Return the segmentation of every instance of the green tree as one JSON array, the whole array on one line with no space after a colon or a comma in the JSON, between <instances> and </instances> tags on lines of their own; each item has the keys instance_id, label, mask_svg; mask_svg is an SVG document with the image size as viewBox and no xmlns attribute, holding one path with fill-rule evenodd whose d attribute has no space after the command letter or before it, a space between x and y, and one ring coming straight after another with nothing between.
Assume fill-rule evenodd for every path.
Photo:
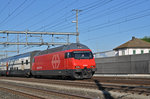
<instances>
[{"instance_id":1,"label":"green tree","mask_svg":"<svg viewBox=\"0 0 150 99\"><path fill-rule=\"evenodd\" d=\"M150 37L146 36L140 39L148 42L150 42Z\"/></svg>"}]
</instances>

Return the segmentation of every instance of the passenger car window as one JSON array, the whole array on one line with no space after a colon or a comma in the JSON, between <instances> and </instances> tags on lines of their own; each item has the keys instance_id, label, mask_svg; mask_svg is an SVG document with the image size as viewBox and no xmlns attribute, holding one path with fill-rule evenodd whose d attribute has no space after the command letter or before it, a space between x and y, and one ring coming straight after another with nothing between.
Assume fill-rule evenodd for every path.
<instances>
[{"instance_id":1,"label":"passenger car window","mask_svg":"<svg viewBox=\"0 0 150 99\"><path fill-rule=\"evenodd\" d=\"M22 63L21 61L22 65L24 64L23 60Z\"/></svg>"},{"instance_id":2,"label":"passenger car window","mask_svg":"<svg viewBox=\"0 0 150 99\"><path fill-rule=\"evenodd\" d=\"M28 65L28 60L26 60L26 65Z\"/></svg>"}]
</instances>

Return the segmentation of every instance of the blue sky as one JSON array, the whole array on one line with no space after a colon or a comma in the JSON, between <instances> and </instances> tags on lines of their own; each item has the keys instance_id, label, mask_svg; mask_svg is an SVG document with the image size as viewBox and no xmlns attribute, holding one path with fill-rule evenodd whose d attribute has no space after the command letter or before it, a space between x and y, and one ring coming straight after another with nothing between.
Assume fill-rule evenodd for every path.
<instances>
[{"instance_id":1,"label":"blue sky","mask_svg":"<svg viewBox=\"0 0 150 99\"><path fill-rule=\"evenodd\" d=\"M88 46L94 52L99 52L110 50L129 40L134 36L137 38L142 38L145 36L150 36L150 0L0 0L0 30L6 30L27 31L25 30L34 31L42 31L65 32L76 32L76 24L71 22L75 19L75 13L72 9L76 9L83 10L79 14L79 22L80 42ZM36 47L20 46L20 53L35 50L43 50L47 48L47 46ZM0 45L1 49L6 50L16 50L17 46L6 46ZM16 41L16 36L10 35L9 38L10 41ZM25 41L24 35L20 35L20 41ZM70 42L75 42L76 38L71 36ZM44 36L45 41L50 41L51 38ZM33 41L40 38L29 38L29 40ZM7 40L0 38L1 43ZM0 37L7 36L0 33ZM17 53L13 53L13 55Z\"/></svg>"}]
</instances>

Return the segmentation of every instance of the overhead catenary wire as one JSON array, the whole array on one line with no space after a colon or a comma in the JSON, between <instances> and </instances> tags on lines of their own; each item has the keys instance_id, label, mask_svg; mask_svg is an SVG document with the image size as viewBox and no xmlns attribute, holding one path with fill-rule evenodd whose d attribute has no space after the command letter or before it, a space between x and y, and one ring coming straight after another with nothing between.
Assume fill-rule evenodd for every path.
<instances>
[{"instance_id":1,"label":"overhead catenary wire","mask_svg":"<svg viewBox=\"0 0 150 99\"><path fill-rule=\"evenodd\" d=\"M87 6L85 10L87 10L89 10L84 12L83 10L83 14L84 13L94 9L105 5L106 4L112 1L113 0L107 0L109 1L100 2L100 4L98 4L95 6L93 6L93 5L87 8ZM48 26L51 24L49 24L45 26L44 27L45 28L48 27L47 29L52 29L52 28L60 26L63 27L65 26L66 27L70 27L65 25L70 25L66 23L67 24L61 24L65 22L65 21L61 20L63 21L59 22L52 26ZM73 19L72 15L71 15L67 17L69 19L67 20ZM41 28L36 29L38 30L43 28L42 26ZM61 30L63 29L58 29ZM92 7L93 9L91 9ZM73 26L72 24L71 26ZM90 9L88 9L88 8L89 8ZM71 17L72 17L72 18L71 19ZM75 18L75 17L74 16L74 18ZM63 26L61 26L61 25L62 25Z\"/></svg>"},{"instance_id":2,"label":"overhead catenary wire","mask_svg":"<svg viewBox=\"0 0 150 99\"><path fill-rule=\"evenodd\" d=\"M121 2L117 3L119 4L113 5L110 7L106 9L98 11L98 12L95 12L91 14L93 16L88 18L83 18L83 20L81 20L81 24L82 23L88 22L92 20L92 21L98 19L96 18L101 18L115 13L121 11L125 9L127 9L134 6L134 5L138 6L136 5L141 4L141 2L137 4L137 3L133 5L130 5L135 2L131 1L122 1L124 2L119 3ZM102 13L99 14L97 13L100 12Z\"/></svg>"},{"instance_id":3,"label":"overhead catenary wire","mask_svg":"<svg viewBox=\"0 0 150 99\"><path fill-rule=\"evenodd\" d=\"M132 18L123 20L124 21L121 21L113 23L103 26L99 26L95 27L92 29L89 30L92 31L93 31L105 28L119 24L124 23L130 21L131 21L145 17L150 16L150 13L143 15Z\"/></svg>"},{"instance_id":4,"label":"overhead catenary wire","mask_svg":"<svg viewBox=\"0 0 150 99\"><path fill-rule=\"evenodd\" d=\"M20 11L14 16L10 18L8 18L10 19L5 22L5 24L3 24L3 26L6 25L6 24L8 21L11 22L9 20L13 20L15 18L22 13L24 12L22 11L24 11L31 6L32 6L33 3L34 5L35 0L33 0L33 1Z\"/></svg>"},{"instance_id":5,"label":"overhead catenary wire","mask_svg":"<svg viewBox=\"0 0 150 99\"><path fill-rule=\"evenodd\" d=\"M23 25L23 23L29 22L37 17L38 17L44 13L48 11L50 11L48 10L52 8L50 5L49 7L43 10L42 10L34 15L30 17L27 19L26 19L15 26L15 27L18 26ZM59 4L65 0L60 0L54 4L53 5L53 6Z\"/></svg>"},{"instance_id":6,"label":"overhead catenary wire","mask_svg":"<svg viewBox=\"0 0 150 99\"><path fill-rule=\"evenodd\" d=\"M100 3L100 0L96 0L96 1L83 5L80 6L79 4L79 9L84 9L88 7L92 6L98 3L99 1Z\"/></svg>"},{"instance_id":7,"label":"overhead catenary wire","mask_svg":"<svg viewBox=\"0 0 150 99\"><path fill-rule=\"evenodd\" d=\"M83 19L81 16L81 20L79 24L84 24L97 19L98 18L104 17L104 16L116 13L117 12L121 11L130 7L132 7L136 5L137 7L138 4L142 4L142 2L136 3L132 5L131 4L135 2L131 1L133 2L124 1L116 5L114 5L105 10L99 11L103 13L100 13L100 15L97 15L96 13L99 13L97 12L94 14L90 15L93 16L88 18L90 18L89 20L87 17L83 17ZM65 27L67 28L70 26L66 26L65 25L60 28L65 29ZM85 15L83 13L85 12L83 11L84 12L80 14L80 16ZM95 15L96 14L96 16L97 17L93 17ZM72 24L70 27L73 26ZM107 11L108 10L108 12L104 12ZM125 8L122 8L123 7ZM111 9L113 10L110 10Z\"/></svg>"},{"instance_id":8,"label":"overhead catenary wire","mask_svg":"<svg viewBox=\"0 0 150 99\"><path fill-rule=\"evenodd\" d=\"M60 26L62 28L58 30L60 30L65 29L70 27L68 26L72 27L75 25L66 24L68 23L64 24L58 23L60 24L58 24L53 27L57 27ZM80 24L84 23L82 22L84 19L88 19L86 17L82 19L82 17L81 16L90 11L83 11L81 12L83 13L79 14L81 18L81 22L79 24ZM109 0L109 1L101 3L102 4L95 7L101 7L111 2L113 0ZM86 23L93 20L94 19L91 17L89 17L93 19L89 20L87 20ZM121 5L119 4L118 4L119 6ZM95 14L91 15L92 16ZM125 3L124 1L123 3ZM130 1L129 3L131 3ZM103 10L102 12L104 12ZM110 8L111 8L111 7L110 6ZM92 9L91 8L91 10L92 10ZM108 10L109 10L109 9L108 8ZM95 17L95 19L96 19L96 18ZM49 29L49 28L48 27L48 29Z\"/></svg>"},{"instance_id":9,"label":"overhead catenary wire","mask_svg":"<svg viewBox=\"0 0 150 99\"><path fill-rule=\"evenodd\" d=\"M140 29L142 29L150 27L150 23L149 25L147 25L136 27L126 30L115 33L113 33L102 35L101 34L101 38L104 38L111 36L118 35L119 34L123 35L121 34L124 33L137 30ZM99 39L100 37L92 37L94 38L87 39L82 41L82 42L86 42L94 40Z\"/></svg>"},{"instance_id":10,"label":"overhead catenary wire","mask_svg":"<svg viewBox=\"0 0 150 99\"><path fill-rule=\"evenodd\" d=\"M13 0L9 0L7 4L6 2L6 6L5 4L4 7L0 10L0 14L1 16L2 12L4 12L4 11L8 6L11 2Z\"/></svg>"},{"instance_id":11,"label":"overhead catenary wire","mask_svg":"<svg viewBox=\"0 0 150 99\"><path fill-rule=\"evenodd\" d=\"M58 24L64 23L62 22L55 25L56 26L53 25L52 27L58 26ZM44 25L44 29L45 28L50 25L48 24L49 25ZM43 28L43 25L41 28L35 30L39 30ZM29 21L28 19L27 23ZM96 1L95 3L97 3ZM41 12L43 12L42 10ZM36 16L38 16L37 14ZM32 19L31 17L30 19ZM90 4L90 6L91 6L91 5ZM72 16L72 15L71 14L71 16ZM70 16L69 15L69 17L70 17ZM33 18L34 18L34 17L33 16ZM21 25L21 24L20 23L20 25Z\"/></svg>"},{"instance_id":12,"label":"overhead catenary wire","mask_svg":"<svg viewBox=\"0 0 150 99\"><path fill-rule=\"evenodd\" d=\"M139 2L131 5L128 5L125 7L120 9L119 8L116 8L116 10L114 9L114 12L111 13L107 13L103 15L109 15L109 14L112 14L116 12L123 10L130 7L132 7L136 5L137 6L138 4L146 3L146 2ZM85 17L83 20L81 19L81 22L79 24L84 24L89 22L95 20L96 18L94 17L94 18L90 17L91 19L89 19L84 21L84 19L86 19ZM66 28L69 28L69 26L66 26L65 25L61 27L61 29L59 30L66 29ZM89 28L91 28L91 27L88 27L88 31L89 31ZM93 26L92 27L96 27L96 25ZM70 26L71 28L73 25ZM104 16L101 15L102 17ZM129 2L131 4L131 2ZM120 4L118 4L119 6ZM111 10L112 12L113 10ZM122 2L125 3L125 2ZM111 7L110 7L111 8ZM113 9L113 8L112 8ZM99 16L100 17L100 16ZM117 20L117 19L116 19ZM94 30L94 29L93 29ZM91 31L91 30L90 31ZM87 32L87 31L86 32Z\"/></svg>"},{"instance_id":13,"label":"overhead catenary wire","mask_svg":"<svg viewBox=\"0 0 150 99\"><path fill-rule=\"evenodd\" d=\"M98 5L92 6L81 10L85 11L81 14L80 15L87 13L88 13L88 15L90 10L91 12L96 9L100 7L102 7L112 2L113 1L115 0L104 0L104 1L97 4Z\"/></svg>"},{"instance_id":14,"label":"overhead catenary wire","mask_svg":"<svg viewBox=\"0 0 150 99\"><path fill-rule=\"evenodd\" d=\"M45 21L49 18L53 16L56 16L57 14L61 14L59 13L65 10L70 6L74 5L76 2L76 0L70 3L64 7L62 9L58 10L56 14L54 14L55 12L52 14L40 20L35 23L30 25L31 26L29 26L25 28L30 28L35 26L37 24ZM63 17L65 18L64 14L62 17L61 15L58 19L57 17L57 20L64 18ZM42 25L39 29L35 29L38 30L42 29ZM68 13L70 13L69 11ZM53 21L52 23L54 23ZM57 4L57 6L58 6L58 5ZM55 7L56 7L56 6L55 5ZM55 21L56 23L56 20ZM49 25L50 25L50 24L49 23ZM45 26L45 25L44 24L44 26Z\"/></svg>"},{"instance_id":15,"label":"overhead catenary wire","mask_svg":"<svg viewBox=\"0 0 150 99\"><path fill-rule=\"evenodd\" d=\"M139 14L142 15L140 14L150 11L150 8L147 9L144 9L144 10L133 13L129 15L124 16L120 18L114 19L114 20L103 23L92 26L88 27L91 28L93 28L105 25L106 23L106 25L111 23L119 21L121 19L126 19L124 20L128 21L128 18L131 17L135 17L139 15ZM149 12L149 13L150 13L150 12Z\"/></svg>"},{"instance_id":16,"label":"overhead catenary wire","mask_svg":"<svg viewBox=\"0 0 150 99\"><path fill-rule=\"evenodd\" d=\"M9 19L9 17L10 17L20 8L28 1L26 0L24 0L17 8L8 15L5 19L0 22L0 25L2 25L5 21Z\"/></svg>"},{"instance_id":17,"label":"overhead catenary wire","mask_svg":"<svg viewBox=\"0 0 150 99\"><path fill-rule=\"evenodd\" d=\"M65 20L66 18L70 18L68 19L69 20L69 19L73 19L73 18L71 18L72 17L72 15L70 15L66 17L64 15L60 17L61 21L57 22L55 21L56 22L55 25L50 26L52 23L46 25L44 25L44 28L49 27L48 29L53 27L55 27L60 25L65 22L63 21L63 17ZM41 27L35 30L39 30L42 29L43 27ZM97 3L97 1L93 3ZM89 4L89 6L93 6ZM99 1L99 0L98 0ZM54 22L53 22L54 23Z\"/></svg>"}]
</instances>

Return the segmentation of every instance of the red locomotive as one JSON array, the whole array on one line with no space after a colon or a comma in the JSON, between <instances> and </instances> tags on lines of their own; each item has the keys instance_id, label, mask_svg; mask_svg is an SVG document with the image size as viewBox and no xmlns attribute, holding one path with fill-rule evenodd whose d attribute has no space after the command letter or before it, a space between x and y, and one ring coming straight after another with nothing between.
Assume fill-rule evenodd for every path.
<instances>
[{"instance_id":1,"label":"red locomotive","mask_svg":"<svg viewBox=\"0 0 150 99\"><path fill-rule=\"evenodd\" d=\"M32 67L32 71L33 75L46 76L53 76L51 75L58 76L71 76L71 77L76 79L91 78L95 72L96 68L95 63L95 61L92 54L91 50L86 46L81 44L75 43L74 43L70 45L67 45L51 49L41 52L36 56L34 57L34 61Z\"/></svg>"},{"instance_id":2,"label":"red locomotive","mask_svg":"<svg viewBox=\"0 0 150 99\"><path fill-rule=\"evenodd\" d=\"M19 58L26 59L28 59L24 56L29 57L27 58L31 60L23 60L26 62L30 62L30 68L23 71L21 72L25 75L29 75L27 76L34 75L32 76L50 77L54 77L52 76L59 77L57 76L66 77L70 77L75 79L79 79L90 78L92 77L96 70L96 66L94 58L92 53L90 49L86 46L82 44L77 43L73 43L69 45L66 45L50 49L44 51L34 52L34 54L31 53L27 55L23 55ZM7 70L9 71L6 71L10 74L8 75L12 75L21 73L20 71L19 73L19 67L17 67L17 70L12 68ZM21 64L25 66L25 64L22 60L21 63ZM11 65L12 64L8 64L8 69ZM8 59L8 63L10 63L9 61ZM11 62L11 57L10 60ZM27 63L26 65L28 65ZM13 67L15 67L14 65ZM5 70L4 68L3 70ZM19 74L21 75L23 74Z\"/></svg>"}]
</instances>

